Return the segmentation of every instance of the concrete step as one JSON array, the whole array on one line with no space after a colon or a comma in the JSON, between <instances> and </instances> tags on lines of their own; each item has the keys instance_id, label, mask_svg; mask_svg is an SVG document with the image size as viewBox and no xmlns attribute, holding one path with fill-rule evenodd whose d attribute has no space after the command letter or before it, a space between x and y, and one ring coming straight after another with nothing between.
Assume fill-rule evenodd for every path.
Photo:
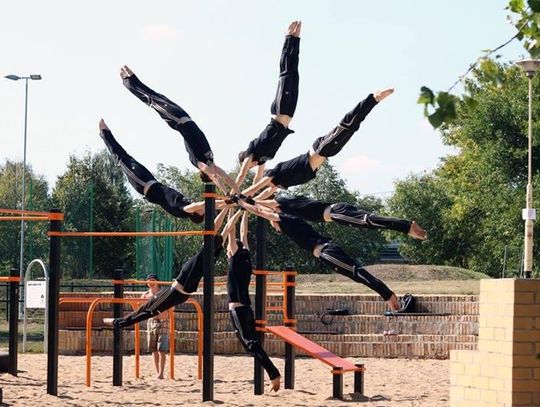
<instances>
[{"instance_id":1,"label":"concrete step","mask_svg":"<svg viewBox=\"0 0 540 407\"><path fill-rule=\"evenodd\" d=\"M305 314L313 314L325 312L329 308L347 308L352 314L381 314L387 310L387 306L378 295L364 294L297 294L295 298L297 312ZM446 313L457 315L478 315L478 296L472 295L417 295L417 312ZM214 301L216 312L226 312L228 308L227 294L218 292L214 297ZM62 297L89 297L97 295L110 297L111 293L62 293ZM60 310L88 310L88 304L62 304ZM282 305L283 301L282 295L268 295L267 305L272 306ZM177 307L178 309L191 311L193 307L188 304ZM192 297L202 304L202 293L196 293ZM126 292L125 297L138 297L141 293L132 293ZM112 305L104 304L98 309L107 310L112 309ZM255 303L253 295L251 303Z\"/></svg>"},{"instance_id":2,"label":"concrete step","mask_svg":"<svg viewBox=\"0 0 540 407\"><path fill-rule=\"evenodd\" d=\"M397 335L393 336L377 335L345 335L315 334L317 335L304 335L330 351L343 357L436 358L448 358L450 350L457 349L475 350L477 337L473 335ZM71 331L61 330L59 340L59 350L61 354L83 354L85 350L85 338L84 331ZM233 332L221 332L215 334L215 354L230 354L245 353L238 340ZM92 338L92 345L93 353L111 353L112 347L112 329L94 331ZM196 353L198 336L196 332L177 332L176 339L176 351L182 353ZM264 346L269 355L280 356L284 354L284 342L270 335L266 335L266 340ZM126 352L132 352L134 348L134 331L127 331L124 336L124 344ZM141 333L141 350L146 349L146 335ZM304 354L298 350L299 355Z\"/></svg>"},{"instance_id":3,"label":"concrete step","mask_svg":"<svg viewBox=\"0 0 540 407\"><path fill-rule=\"evenodd\" d=\"M396 333L401 334L478 335L478 316L474 315L422 316L409 316L389 317L381 315L361 315L335 316L328 325L322 324L320 315L308 315L297 315L297 329L301 332L323 332L345 334L380 334L387 330L392 330ZM85 329L86 323L86 311L69 311L60 313L59 323L60 329L71 328ZM190 312L176 312L175 317L175 329L179 331L197 331L197 314ZM215 316L215 332L232 331L229 314L225 312L217 312ZM103 318L112 317L112 311L98 311L94 313L93 328L104 328ZM269 325L277 325L282 324L282 317L278 314L269 314L267 320ZM144 322L140 328L145 329Z\"/></svg>"}]
</instances>

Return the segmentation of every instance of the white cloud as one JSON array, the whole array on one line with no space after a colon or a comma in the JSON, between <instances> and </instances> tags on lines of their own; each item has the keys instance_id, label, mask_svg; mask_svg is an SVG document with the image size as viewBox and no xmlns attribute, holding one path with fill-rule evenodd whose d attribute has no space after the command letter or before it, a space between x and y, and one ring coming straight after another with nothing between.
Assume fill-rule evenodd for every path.
<instances>
[{"instance_id":1,"label":"white cloud","mask_svg":"<svg viewBox=\"0 0 540 407\"><path fill-rule=\"evenodd\" d=\"M356 174L368 172L381 166L381 162L375 159L370 158L364 155L357 155L346 159L340 167L341 172L348 174Z\"/></svg>"},{"instance_id":2,"label":"white cloud","mask_svg":"<svg viewBox=\"0 0 540 407\"><path fill-rule=\"evenodd\" d=\"M143 30L143 34L145 38L153 40L174 40L179 38L179 33L177 30L170 26L162 24L152 24L144 27Z\"/></svg>"}]
</instances>

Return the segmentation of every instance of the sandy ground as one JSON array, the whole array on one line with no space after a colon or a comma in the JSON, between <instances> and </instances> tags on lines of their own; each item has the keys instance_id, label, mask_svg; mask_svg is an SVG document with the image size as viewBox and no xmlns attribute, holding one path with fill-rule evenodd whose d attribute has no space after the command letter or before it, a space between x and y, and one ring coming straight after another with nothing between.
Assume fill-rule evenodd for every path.
<instances>
[{"instance_id":1,"label":"sandy ground","mask_svg":"<svg viewBox=\"0 0 540 407\"><path fill-rule=\"evenodd\" d=\"M141 357L141 379L134 379L134 357L124 357L124 387L112 387L112 356L93 356L92 361L93 387L85 387L85 358L81 356L60 356L58 398L46 394L46 355L22 354L19 360L19 374L17 378L6 374L0 374L0 386L3 390L3 406L165 406L188 405L263 406L349 406L353 403L365 406L447 406L449 402L449 361L440 360L365 359L366 370L365 397L352 394L353 378L352 374L345 375L344 384L345 401L331 399L332 384L329 368L318 361L306 358L298 359L296 363L296 390L282 390L277 393L254 396L252 380L253 365L252 358L245 356L215 356L214 402L202 403L202 383L196 379L196 356L178 354L175 358L176 380L155 380L151 356ZM274 358L277 367L283 372L282 359Z\"/></svg>"}]
</instances>

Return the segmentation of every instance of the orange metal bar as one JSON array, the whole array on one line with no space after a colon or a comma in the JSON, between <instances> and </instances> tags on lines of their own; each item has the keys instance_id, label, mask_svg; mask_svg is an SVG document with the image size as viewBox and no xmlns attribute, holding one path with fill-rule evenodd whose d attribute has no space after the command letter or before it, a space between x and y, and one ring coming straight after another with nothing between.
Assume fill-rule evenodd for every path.
<instances>
[{"instance_id":1,"label":"orange metal bar","mask_svg":"<svg viewBox=\"0 0 540 407\"><path fill-rule=\"evenodd\" d=\"M39 211L24 210L8 209L0 209L0 213L11 214L27 215L42 216L46 216L53 220L62 220L63 218L63 214L61 213L54 213ZM61 218L61 219L57 218L56 217L60 214ZM55 217L55 218L55 219L52 218Z\"/></svg>"},{"instance_id":2,"label":"orange metal bar","mask_svg":"<svg viewBox=\"0 0 540 407\"><path fill-rule=\"evenodd\" d=\"M131 298L116 299L109 297L100 297L95 299L85 298L80 298L86 302L92 303L91 304L87 313L86 338L86 385L88 388L91 384L91 343L92 315L97 305L101 303L137 303L146 301L145 299ZM203 356L202 352L203 328L203 318L202 309L199 303L193 299L189 299L185 302L192 304L196 309L198 320L198 379L202 380L202 360ZM172 379L174 379L174 360L175 342L174 319L174 311L171 307L170 312L170 330L172 341L172 351L170 354L171 359L170 364L170 374ZM139 362L138 351L140 348L139 337L139 333L135 332L136 366L136 377L139 378ZM65 302L77 302L76 299L70 298L60 299L60 303ZM134 328L137 330L139 324Z\"/></svg>"},{"instance_id":3,"label":"orange metal bar","mask_svg":"<svg viewBox=\"0 0 540 407\"><path fill-rule=\"evenodd\" d=\"M50 217L42 216L28 216L22 215L24 216L0 216L0 221L18 221L22 220L27 221L48 221Z\"/></svg>"},{"instance_id":4,"label":"orange metal bar","mask_svg":"<svg viewBox=\"0 0 540 407\"><path fill-rule=\"evenodd\" d=\"M20 282L21 280L21 278L19 277L0 277L0 282Z\"/></svg>"},{"instance_id":5,"label":"orange metal bar","mask_svg":"<svg viewBox=\"0 0 540 407\"><path fill-rule=\"evenodd\" d=\"M203 313L201 305L196 301L191 298L186 301L186 303L191 303L195 308L197 312L197 316L198 320L197 322L198 328L198 379L202 381L203 353L203 335L204 331L203 326Z\"/></svg>"},{"instance_id":6,"label":"orange metal bar","mask_svg":"<svg viewBox=\"0 0 540 407\"><path fill-rule=\"evenodd\" d=\"M254 272L255 275L279 275L283 274L288 275L296 275L299 274L295 271L281 271L263 270L259 270L255 269Z\"/></svg>"},{"instance_id":7,"label":"orange metal bar","mask_svg":"<svg viewBox=\"0 0 540 407\"><path fill-rule=\"evenodd\" d=\"M48 236L71 237L122 237L145 236L191 236L195 235L199 236L206 235L215 235L217 231L182 231L160 232L59 232L51 231L53 232L48 232Z\"/></svg>"},{"instance_id":8,"label":"orange metal bar","mask_svg":"<svg viewBox=\"0 0 540 407\"><path fill-rule=\"evenodd\" d=\"M158 285L170 285L174 283L172 282L166 281L146 280L131 280L125 279L127 280L112 280L112 284L116 285L117 284L127 284L125 285L134 284L140 284L145 285L150 283Z\"/></svg>"},{"instance_id":9,"label":"orange metal bar","mask_svg":"<svg viewBox=\"0 0 540 407\"><path fill-rule=\"evenodd\" d=\"M282 311L283 315L283 319L286 319L287 317L287 305L288 301L287 288L287 275L284 274L282 277L283 279L283 286L284 284L283 292Z\"/></svg>"},{"instance_id":10,"label":"orange metal bar","mask_svg":"<svg viewBox=\"0 0 540 407\"><path fill-rule=\"evenodd\" d=\"M127 303L133 305L133 303L138 303L145 300L144 299L128 298L112 298L108 297L104 298L102 297L98 297L92 301L89 308L87 313L86 324L86 386L90 388L91 382L91 345L92 323L92 319L93 313L97 305L101 303L118 303L122 304ZM135 339L136 344L136 348L141 345L138 340L139 336L138 334ZM138 368L137 365L137 357L136 360L136 373Z\"/></svg>"},{"instance_id":11,"label":"orange metal bar","mask_svg":"<svg viewBox=\"0 0 540 407\"><path fill-rule=\"evenodd\" d=\"M135 376L137 379L140 378L140 328L139 323L136 323L135 326L135 333L134 331L135 338L134 342L135 352ZM136 308L134 304L131 304L133 309L135 310Z\"/></svg>"},{"instance_id":12,"label":"orange metal bar","mask_svg":"<svg viewBox=\"0 0 540 407\"><path fill-rule=\"evenodd\" d=\"M170 346L169 353L169 375L170 379L174 379L174 366L175 344L175 329L174 306L168 310L169 326L169 348Z\"/></svg>"}]
</instances>

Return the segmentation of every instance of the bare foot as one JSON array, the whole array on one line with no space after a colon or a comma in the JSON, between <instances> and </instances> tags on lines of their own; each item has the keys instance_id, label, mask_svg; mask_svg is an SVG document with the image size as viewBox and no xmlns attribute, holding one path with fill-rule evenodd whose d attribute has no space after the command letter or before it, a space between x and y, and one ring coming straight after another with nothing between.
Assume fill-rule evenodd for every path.
<instances>
[{"instance_id":1,"label":"bare foot","mask_svg":"<svg viewBox=\"0 0 540 407\"><path fill-rule=\"evenodd\" d=\"M113 326L113 324L114 318L103 318L103 323L108 326Z\"/></svg>"},{"instance_id":2,"label":"bare foot","mask_svg":"<svg viewBox=\"0 0 540 407\"><path fill-rule=\"evenodd\" d=\"M301 22L299 21L292 21L288 28L286 35L295 36L293 37L298 37L300 36L301 26Z\"/></svg>"},{"instance_id":3,"label":"bare foot","mask_svg":"<svg viewBox=\"0 0 540 407\"><path fill-rule=\"evenodd\" d=\"M164 378L164 376L162 375L157 375L156 378L158 380L163 380Z\"/></svg>"},{"instance_id":4,"label":"bare foot","mask_svg":"<svg viewBox=\"0 0 540 407\"><path fill-rule=\"evenodd\" d=\"M300 37L301 27L302 27L302 23L301 21L297 21L297 25L295 30L293 34L291 34L295 37Z\"/></svg>"},{"instance_id":5,"label":"bare foot","mask_svg":"<svg viewBox=\"0 0 540 407\"><path fill-rule=\"evenodd\" d=\"M297 21L292 21L294 22L291 22L287 30L286 35L293 35L296 29L296 27L298 23Z\"/></svg>"},{"instance_id":6,"label":"bare foot","mask_svg":"<svg viewBox=\"0 0 540 407\"><path fill-rule=\"evenodd\" d=\"M122 79L125 79L133 75L134 74L132 70L126 65L124 65L120 70L120 75Z\"/></svg>"},{"instance_id":7,"label":"bare foot","mask_svg":"<svg viewBox=\"0 0 540 407\"><path fill-rule=\"evenodd\" d=\"M270 391L272 391L276 392L280 390L280 383L281 377L279 376L271 380L271 386Z\"/></svg>"},{"instance_id":8,"label":"bare foot","mask_svg":"<svg viewBox=\"0 0 540 407\"><path fill-rule=\"evenodd\" d=\"M99 127L100 131L103 130L109 130L108 126L106 124L102 118L99 123Z\"/></svg>"},{"instance_id":9,"label":"bare foot","mask_svg":"<svg viewBox=\"0 0 540 407\"><path fill-rule=\"evenodd\" d=\"M427 233L425 229L424 229L414 221L411 224L410 229L408 233L408 235L416 239L421 240L425 240L427 237Z\"/></svg>"},{"instance_id":10,"label":"bare foot","mask_svg":"<svg viewBox=\"0 0 540 407\"><path fill-rule=\"evenodd\" d=\"M374 93L374 97L377 102L379 102L383 100L394 92L394 88L388 88L386 89L377 91Z\"/></svg>"},{"instance_id":11,"label":"bare foot","mask_svg":"<svg viewBox=\"0 0 540 407\"><path fill-rule=\"evenodd\" d=\"M392 294L392 295L386 302L389 307L391 310L392 311L397 311L400 309L400 305L396 295L394 294Z\"/></svg>"}]
</instances>

